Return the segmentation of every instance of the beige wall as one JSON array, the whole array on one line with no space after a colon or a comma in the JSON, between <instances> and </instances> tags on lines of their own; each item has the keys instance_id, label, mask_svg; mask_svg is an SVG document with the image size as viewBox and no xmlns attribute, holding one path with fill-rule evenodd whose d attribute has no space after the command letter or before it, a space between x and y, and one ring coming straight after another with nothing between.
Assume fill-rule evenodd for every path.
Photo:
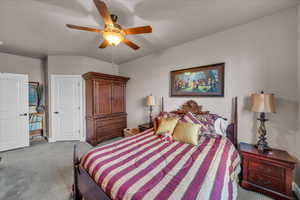
<instances>
[{"instance_id":1,"label":"beige wall","mask_svg":"<svg viewBox=\"0 0 300 200\"><path fill-rule=\"evenodd\" d=\"M29 81L33 81L37 82L44 83L44 69L42 61L39 59L32 58L14 55L12 54L0 53L0 72L13 73L24 74L28 74L29 78Z\"/></svg>"},{"instance_id":2,"label":"beige wall","mask_svg":"<svg viewBox=\"0 0 300 200\"><path fill-rule=\"evenodd\" d=\"M96 59L88 57L80 56L48 56L48 71L48 75L55 74L76 75L81 75L87 72L91 71L104 73L111 74L118 74L118 65L117 65Z\"/></svg>"},{"instance_id":3,"label":"beige wall","mask_svg":"<svg viewBox=\"0 0 300 200\"><path fill-rule=\"evenodd\" d=\"M148 112L143 99L151 93L157 97L165 96L165 110L174 110L190 98L169 98L169 83L170 71L180 69L222 62L226 62L225 71L225 98L219 98L193 98L206 109L229 118L231 110L231 100L233 96L238 96L239 131L238 136L239 141L254 143L256 139L257 116L249 111L249 95L254 92L258 92L262 90L275 94L277 103L277 113L266 116L271 120L266 124L268 132L268 140L271 146L287 150L293 155L300 158L299 151L298 117L297 70L297 8L292 8L246 24L168 49L156 52L151 55L120 65L120 74L131 78L127 87L127 100L128 122L131 127L147 121ZM154 111L158 113L158 105Z\"/></svg>"},{"instance_id":4,"label":"beige wall","mask_svg":"<svg viewBox=\"0 0 300 200\"><path fill-rule=\"evenodd\" d=\"M118 65L92 58L83 56L48 56L47 60L47 64L46 71L48 87L47 89L49 96L46 97L47 101L48 109L48 131L49 129L48 135L51 141L52 133L51 122L52 124L51 115L52 111L51 104L51 75L81 75L85 73L90 71L103 73L107 74L118 75L119 73L119 69ZM85 86L83 81L83 114L85 111ZM83 134L85 135L85 124L84 122ZM83 119L85 118L85 114L84 114Z\"/></svg>"}]
</instances>

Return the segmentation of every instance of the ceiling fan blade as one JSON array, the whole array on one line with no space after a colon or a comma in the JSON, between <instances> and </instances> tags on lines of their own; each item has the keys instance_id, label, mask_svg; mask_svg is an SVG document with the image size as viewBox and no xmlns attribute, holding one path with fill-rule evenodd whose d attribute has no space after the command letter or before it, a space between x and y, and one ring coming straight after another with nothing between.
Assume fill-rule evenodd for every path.
<instances>
[{"instance_id":1,"label":"ceiling fan blade","mask_svg":"<svg viewBox=\"0 0 300 200\"><path fill-rule=\"evenodd\" d=\"M93 28L78 26L76 25L66 24L67 27L73 29L87 31L92 32L96 32L101 33L102 31L103 30Z\"/></svg>"},{"instance_id":2,"label":"ceiling fan blade","mask_svg":"<svg viewBox=\"0 0 300 200\"><path fill-rule=\"evenodd\" d=\"M140 47L134 43L127 39L124 39L123 42L130 47L135 50L139 49Z\"/></svg>"},{"instance_id":3,"label":"ceiling fan blade","mask_svg":"<svg viewBox=\"0 0 300 200\"><path fill-rule=\"evenodd\" d=\"M106 48L108 44L109 44L107 40L104 40L99 47L100 48Z\"/></svg>"},{"instance_id":4,"label":"ceiling fan blade","mask_svg":"<svg viewBox=\"0 0 300 200\"><path fill-rule=\"evenodd\" d=\"M141 27L129 28L124 30L127 35L136 34L152 33L152 27L150 26L145 26Z\"/></svg>"},{"instance_id":5,"label":"ceiling fan blade","mask_svg":"<svg viewBox=\"0 0 300 200\"><path fill-rule=\"evenodd\" d=\"M106 5L103 1L99 0L94 0L94 3L103 19L105 24L111 24L112 26L113 22L111 18L110 14Z\"/></svg>"}]
</instances>

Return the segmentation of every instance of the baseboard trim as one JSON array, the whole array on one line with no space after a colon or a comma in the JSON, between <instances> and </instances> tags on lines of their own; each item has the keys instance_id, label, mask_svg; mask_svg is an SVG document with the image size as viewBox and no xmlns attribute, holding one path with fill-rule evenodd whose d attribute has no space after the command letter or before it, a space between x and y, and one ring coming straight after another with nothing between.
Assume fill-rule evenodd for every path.
<instances>
[{"instance_id":1,"label":"baseboard trim","mask_svg":"<svg viewBox=\"0 0 300 200\"><path fill-rule=\"evenodd\" d=\"M55 139L51 137L47 137L48 142L51 143L56 142L56 140Z\"/></svg>"},{"instance_id":2,"label":"baseboard trim","mask_svg":"<svg viewBox=\"0 0 300 200\"><path fill-rule=\"evenodd\" d=\"M300 188L294 181L293 184L293 190L296 195L299 200L300 198Z\"/></svg>"}]
</instances>

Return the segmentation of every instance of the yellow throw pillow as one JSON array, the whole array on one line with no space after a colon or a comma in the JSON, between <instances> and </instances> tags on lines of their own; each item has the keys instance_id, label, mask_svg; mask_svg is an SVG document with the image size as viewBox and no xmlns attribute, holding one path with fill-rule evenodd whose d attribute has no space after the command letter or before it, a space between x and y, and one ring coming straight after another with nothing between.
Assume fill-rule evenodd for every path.
<instances>
[{"instance_id":1,"label":"yellow throw pillow","mask_svg":"<svg viewBox=\"0 0 300 200\"><path fill-rule=\"evenodd\" d=\"M161 134L168 132L171 134L173 134L173 132L179 119L177 118L161 118L159 124L158 128L156 132L156 134L160 135Z\"/></svg>"},{"instance_id":2,"label":"yellow throw pillow","mask_svg":"<svg viewBox=\"0 0 300 200\"><path fill-rule=\"evenodd\" d=\"M179 121L177 124L173 134L173 139L174 139L181 142L188 143L194 145L198 145L199 134L199 130L201 127L201 125L192 123L184 122Z\"/></svg>"}]
</instances>

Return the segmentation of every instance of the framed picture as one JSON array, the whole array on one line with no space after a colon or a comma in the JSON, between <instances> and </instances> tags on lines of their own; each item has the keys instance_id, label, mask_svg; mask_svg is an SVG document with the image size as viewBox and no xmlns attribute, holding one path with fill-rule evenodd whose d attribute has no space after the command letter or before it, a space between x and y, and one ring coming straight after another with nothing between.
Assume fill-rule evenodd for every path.
<instances>
[{"instance_id":1,"label":"framed picture","mask_svg":"<svg viewBox=\"0 0 300 200\"><path fill-rule=\"evenodd\" d=\"M39 82L29 82L29 106L37 106L38 101L37 88L39 86Z\"/></svg>"},{"instance_id":2,"label":"framed picture","mask_svg":"<svg viewBox=\"0 0 300 200\"><path fill-rule=\"evenodd\" d=\"M199 97L197 96L209 97L213 96L218 97L224 97L224 73L225 63L219 63L211 65L204 66L191 68L173 71L171 71L171 82L170 87L171 97Z\"/></svg>"}]
</instances>

